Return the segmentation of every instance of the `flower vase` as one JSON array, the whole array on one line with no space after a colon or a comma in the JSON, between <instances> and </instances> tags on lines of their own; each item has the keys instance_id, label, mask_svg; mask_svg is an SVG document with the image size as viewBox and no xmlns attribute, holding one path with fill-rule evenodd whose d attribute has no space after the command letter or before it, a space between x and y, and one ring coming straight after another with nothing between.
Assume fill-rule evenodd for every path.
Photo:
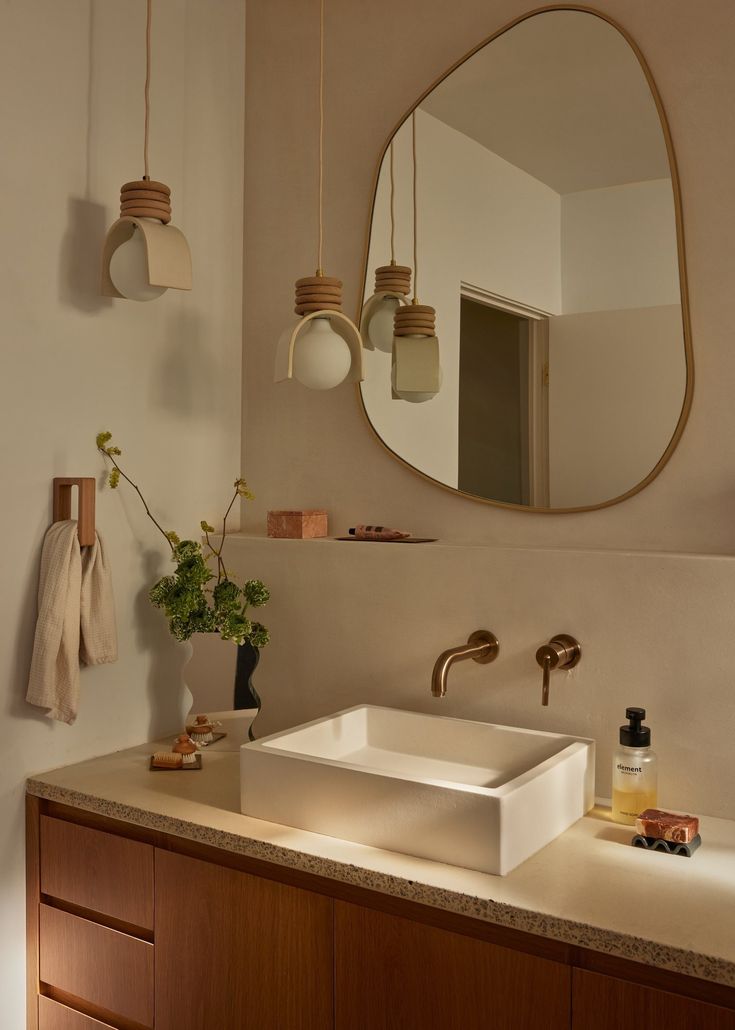
<instances>
[{"instance_id":1,"label":"flower vase","mask_svg":"<svg viewBox=\"0 0 735 1030\"><path fill-rule=\"evenodd\" d=\"M237 657L235 673L234 698L234 710L253 709L258 709L250 725L248 735L251 741L256 739L253 728L261 708L261 700L252 682L252 676L259 661L260 655L260 650L248 641L237 647Z\"/></svg>"}]
</instances>

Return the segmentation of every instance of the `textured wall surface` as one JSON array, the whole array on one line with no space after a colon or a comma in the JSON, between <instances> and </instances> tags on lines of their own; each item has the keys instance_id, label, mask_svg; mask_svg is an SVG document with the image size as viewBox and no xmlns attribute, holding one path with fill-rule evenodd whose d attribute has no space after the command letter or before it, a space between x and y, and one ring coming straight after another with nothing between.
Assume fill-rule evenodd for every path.
<instances>
[{"instance_id":1,"label":"textured wall surface","mask_svg":"<svg viewBox=\"0 0 735 1030\"><path fill-rule=\"evenodd\" d=\"M324 506L330 510L332 533L340 534L356 522L383 523L442 538L428 547L243 540L236 560L244 572L267 579L275 597L262 616L274 631L256 680L265 703L261 727L273 730L351 704L366 702L437 711L428 689L434 657L478 628L493 629L501 639L501 657L489 668L466 663L453 670L443 713L590 734L599 741L598 792L609 791L609 755L627 704L647 705L662 763L662 802L734 817L732 742L735 729L728 647L735 615L735 518L735 438L731 395L735 372L732 311L735 139L725 128L735 81L729 46L735 32L735 6L725 0L709 0L694 7L685 0L604 0L599 6L634 36L650 65L668 114L681 176L697 382L689 425L671 461L651 487L615 508L575 515L542 515L496 509L445 492L397 464L372 437L350 386L322 394L271 382L275 340L291 314L292 281L315 268L317 153L305 127L316 126L316 23L311 9L285 0L249 2L245 144L259 157L246 168L245 391L244 438L247 472L258 498L246 515L253 533L262 533L266 508ZM468 49L528 8L517 0L408 0L401 4L346 2L328 5L326 76L326 271L343 276L350 309L356 311L374 178L389 132L419 95ZM535 648L559 631L577 635L585 648L581 666L553 682L551 707L542 710Z\"/></svg>"},{"instance_id":2,"label":"textured wall surface","mask_svg":"<svg viewBox=\"0 0 735 1030\"><path fill-rule=\"evenodd\" d=\"M4 148L0 171L3 201L0 291L3 372L0 376L0 465L3 477L1 524L3 536L0 666L4 770L0 792L0 892L2 1025L10 1030L24 1026L23 792L25 775L137 743L178 726L188 697L180 677L187 650L172 643L161 615L150 607L145 594L155 575L167 569L166 549L130 490L98 492L98 524L108 547L117 605L120 657L117 664L82 670L80 716L72 727L54 723L24 701L34 628L40 547L50 516L52 476L97 476L103 467L93 445L96 432L107 427L118 436L131 470L166 525L192 535L202 517L216 517L239 470L242 260L242 190L244 9L240 0L160 0L154 5L151 143L151 174L172 186L174 220L187 234L194 257L194 289L189 295L172 291L148 305L99 297L99 256L106 229L117 216L120 184L143 174L142 153L145 4L5 0L0 6L0 124Z\"/></svg>"},{"instance_id":3,"label":"textured wall surface","mask_svg":"<svg viewBox=\"0 0 735 1030\"><path fill-rule=\"evenodd\" d=\"M625 504L598 512L555 516L512 513L454 497L405 470L381 449L365 424L351 386L320 395L293 384L272 384L275 340L291 318L293 281L316 268L316 143L308 128L316 125L317 24L312 7L287 0L253 0L248 6L248 39L246 145L253 158L246 167L245 436L247 470L258 495L250 525L260 527L267 507L327 506L339 531L358 521L404 524L418 532L448 538L507 544L734 552L735 447L730 385L735 377L734 316L729 297L735 262L731 244L735 223L730 187L735 169L735 138L726 129L735 73L728 46L735 30L735 7L726 0L708 0L694 8L685 0L605 0L598 6L633 35L650 65L669 118L681 176L697 381L691 418L679 447L657 482ZM518 0L409 0L399 5L346 0L327 6L325 269L344 278L347 309L357 311L374 178L387 136L418 96L460 56L529 7Z\"/></svg>"}]
</instances>

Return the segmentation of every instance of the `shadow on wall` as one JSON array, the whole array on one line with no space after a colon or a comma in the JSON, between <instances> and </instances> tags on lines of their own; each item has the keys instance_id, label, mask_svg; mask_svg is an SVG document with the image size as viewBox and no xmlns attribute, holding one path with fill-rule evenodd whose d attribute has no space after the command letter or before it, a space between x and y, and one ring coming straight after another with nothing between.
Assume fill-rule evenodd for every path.
<instances>
[{"instance_id":1,"label":"shadow on wall","mask_svg":"<svg viewBox=\"0 0 735 1030\"><path fill-rule=\"evenodd\" d=\"M9 693L8 713L12 718L32 719L52 730L53 724L43 710L27 703L25 699L28 684L38 608L37 602L41 552L41 544L50 518L46 521L45 513L41 517L34 539L38 539L39 543L34 549L27 578L17 602L17 631L14 637L14 650L11 661L11 683L15 686Z\"/></svg>"},{"instance_id":2,"label":"shadow on wall","mask_svg":"<svg viewBox=\"0 0 735 1030\"><path fill-rule=\"evenodd\" d=\"M62 240L59 256L59 298L61 303L88 314L94 314L110 306L114 302L100 294L100 257L107 229L112 220L106 207L90 199L93 154L93 121L95 65L95 17L94 0L89 0L88 27L88 68L86 110L87 119L86 136L86 179L83 197L69 197L67 227Z\"/></svg>"},{"instance_id":3,"label":"shadow on wall","mask_svg":"<svg viewBox=\"0 0 735 1030\"><path fill-rule=\"evenodd\" d=\"M136 644L139 651L147 653L150 657L147 689L150 701L150 715L148 739L155 739L168 733L175 734L183 729L185 717L191 707L192 697L183 680L183 668L192 653L190 647L177 643L171 635L164 615L152 606L149 597L149 589L161 575L161 553L151 549L141 551L143 571L143 585L135 598L136 623L137 627Z\"/></svg>"},{"instance_id":4,"label":"shadow on wall","mask_svg":"<svg viewBox=\"0 0 735 1030\"><path fill-rule=\"evenodd\" d=\"M208 349L203 345L200 320L195 313L181 310L171 320L156 371L152 378L149 399L151 406L180 416L193 417L209 416L216 411L217 401L214 384L219 371L216 366L218 351L217 346Z\"/></svg>"},{"instance_id":5,"label":"shadow on wall","mask_svg":"<svg viewBox=\"0 0 735 1030\"><path fill-rule=\"evenodd\" d=\"M105 206L79 197L69 197L68 202L68 224L62 240L59 256L59 298L61 303L87 314L95 314L113 304L113 298L103 297L100 292L100 259L109 216Z\"/></svg>"}]
</instances>

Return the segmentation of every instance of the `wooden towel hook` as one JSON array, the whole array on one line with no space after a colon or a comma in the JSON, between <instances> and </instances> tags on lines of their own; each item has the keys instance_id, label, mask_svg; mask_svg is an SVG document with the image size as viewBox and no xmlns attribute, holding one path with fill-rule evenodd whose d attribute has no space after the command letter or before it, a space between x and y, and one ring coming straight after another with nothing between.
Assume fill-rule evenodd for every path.
<instances>
[{"instance_id":1,"label":"wooden towel hook","mask_svg":"<svg viewBox=\"0 0 735 1030\"><path fill-rule=\"evenodd\" d=\"M53 482L53 522L72 519L72 487L76 486L78 490L78 512L77 517L79 546L90 546L94 544L96 537L95 516L96 482L95 477L54 477Z\"/></svg>"}]
</instances>

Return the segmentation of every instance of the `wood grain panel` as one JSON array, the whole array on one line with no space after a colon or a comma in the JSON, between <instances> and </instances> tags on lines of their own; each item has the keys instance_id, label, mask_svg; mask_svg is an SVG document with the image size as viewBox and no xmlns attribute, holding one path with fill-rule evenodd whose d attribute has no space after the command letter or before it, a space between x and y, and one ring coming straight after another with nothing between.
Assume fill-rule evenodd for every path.
<instances>
[{"instance_id":1,"label":"wood grain panel","mask_svg":"<svg viewBox=\"0 0 735 1030\"><path fill-rule=\"evenodd\" d=\"M40 908L40 980L107 1010L147 1027L153 1027L154 996L154 974L153 945L63 911L42 904Z\"/></svg>"},{"instance_id":2,"label":"wood grain panel","mask_svg":"<svg viewBox=\"0 0 735 1030\"><path fill-rule=\"evenodd\" d=\"M351 904L340 902L335 903L335 939L336 973L335 1030L489 1030L568 1030L570 1023L570 969L564 965Z\"/></svg>"},{"instance_id":3,"label":"wood grain panel","mask_svg":"<svg viewBox=\"0 0 735 1030\"><path fill-rule=\"evenodd\" d=\"M573 1030L617 1030L621 1027L634 1024L641 1027L664 1027L668 1030L735 1030L735 1012L718 1006L620 980L600 974L574 969L572 994Z\"/></svg>"},{"instance_id":4,"label":"wood grain panel","mask_svg":"<svg viewBox=\"0 0 735 1030\"><path fill-rule=\"evenodd\" d=\"M154 889L153 876L153 849L150 845L41 815L41 893L149 930L153 930Z\"/></svg>"},{"instance_id":5,"label":"wood grain panel","mask_svg":"<svg viewBox=\"0 0 735 1030\"><path fill-rule=\"evenodd\" d=\"M156 1030L180 1030L209 1027L224 1030L327 1030L333 1026L333 903L326 897L209 863L156 850Z\"/></svg>"},{"instance_id":6,"label":"wood grain panel","mask_svg":"<svg viewBox=\"0 0 735 1030\"><path fill-rule=\"evenodd\" d=\"M409 900L257 859L141 826L44 799L29 797L29 823L38 822L38 811L56 819L158 847L171 852L217 864L252 875L459 934L575 967L735 1010L735 988L693 977L516 930ZM29 1030L36 1030L30 1019L36 1008L36 978L32 968L34 949L29 935L28 956ZM33 929L33 912L38 910L38 872L34 877L29 865L28 890L29 931ZM30 824L28 831L31 841L35 832ZM27 853L32 858L34 850L32 844Z\"/></svg>"},{"instance_id":7,"label":"wood grain panel","mask_svg":"<svg viewBox=\"0 0 735 1030\"><path fill-rule=\"evenodd\" d=\"M26 939L26 1030L38 1030L38 986L39 908L40 898L39 875L40 803L38 798L26 796Z\"/></svg>"},{"instance_id":8,"label":"wood grain panel","mask_svg":"<svg viewBox=\"0 0 735 1030\"><path fill-rule=\"evenodd\" d=\"M39 999L39 1030L114 1030L110 1024L101 1022L46 997L42 996Z\"/></svg>"}]
</instances>

